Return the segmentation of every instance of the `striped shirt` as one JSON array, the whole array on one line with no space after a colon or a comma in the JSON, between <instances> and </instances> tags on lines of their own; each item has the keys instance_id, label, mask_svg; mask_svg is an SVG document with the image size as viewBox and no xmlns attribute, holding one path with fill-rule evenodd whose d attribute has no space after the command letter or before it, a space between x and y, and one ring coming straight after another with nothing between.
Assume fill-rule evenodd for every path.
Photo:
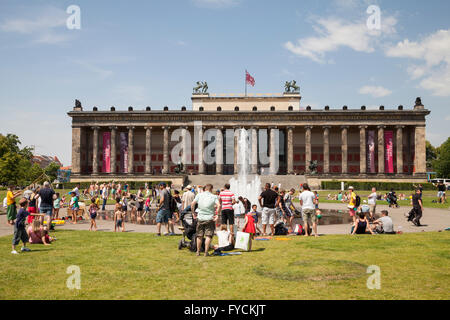
<instances>
[{"instance_id":1,"label":"striped shirt","mask_svg":"<svg viewBox=\"0 0 450 320\"><path fill-rule=\"evenodd\" d=\"M222 210L233 210L232 201L233 197L234 199L234 194L229 190L225 190L220 193L219 197L221 201L222 205Z\"/></svg>"}]
</instances>

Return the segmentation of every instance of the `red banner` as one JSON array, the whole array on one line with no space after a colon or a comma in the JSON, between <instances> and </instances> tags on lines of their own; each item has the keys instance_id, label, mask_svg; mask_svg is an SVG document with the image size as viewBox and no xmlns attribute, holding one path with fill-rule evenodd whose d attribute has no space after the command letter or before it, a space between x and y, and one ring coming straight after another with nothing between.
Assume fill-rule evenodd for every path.
<instances>
[{"instance_id":1,"label":"red banner","mask_svg":"<svg viewBox=\"0 0 450 320\"><path fill-rule=\"evenodd\" d=\"M111 165L110 167L111 159L111 133L109 132L104 132L103 135L103 161L102 172L105 173L110 173L111 171Z\"/></svg>"},{"instance_id":2,"label":"red banner","mask_svg":"<svg viewBox=\"0 0 450 320\"><path fill-rule=\"evenodd\" d=\"M385 172L388 173L394 173L393 149L393 131L385 131L384 135L385 143Z\"/></svg>"},{"instance_id":3,"label":"red banner","mask_svg":"<svg viewBox=\"0 0 450 320\"><path fill-rule=\"evenodd\" d=\"M368 131L368 152L367 156L368 156L369 169L370 173L376 173L375 160L375 132L373 131Z\"/></svg>"},{"instance_id":4,"label":"red banner","mask_svg":"<svg viewBox=\"0 0 450 320\"><path fill-rule=\"evenodd\" d=\"M254 87L255 85L255 80L246 70L246 83L249 84Z\"/></svg>"},{"instance_id":5,"label":"red banner","mask_svg":"<svg viewBox=\"0 0 450 320\"><path fill-rule=\"evenodd\" d=\"M128 133L122 132L120 134L120 154L121 156L120 169L122 173L128 173Z\"/></svg>"}]
</instances>

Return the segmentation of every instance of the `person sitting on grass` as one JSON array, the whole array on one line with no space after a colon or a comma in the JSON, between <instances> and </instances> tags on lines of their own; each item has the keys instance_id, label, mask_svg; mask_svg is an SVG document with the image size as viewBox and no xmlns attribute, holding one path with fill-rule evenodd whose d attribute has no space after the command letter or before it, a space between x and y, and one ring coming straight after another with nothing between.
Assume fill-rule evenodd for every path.
<instances>
[{"instance_id":1,"label":"person sitting on grass","mask_svg":"<svg viewBox=\"0 0 450 320\"><path fill-rule=\"evenodd\" d=\"M92 231L92 228L94 228L96 232L97 230L96 220L97 214L98 209L99 211L99 207L96 203L96 198L92 198L91 201L91 203L89 207L89 212L91 221L90 222L90 226L89 231Z\"/></svg>"},{"instance_id":2,"label":"person sitting on grass","mask_svg":"<svg viewBox=\"0 0 450 320\"><path fill-rule=\"evenodd\" d=\"M230 251L234 250L234 235L230 232L227 229L227 225L223 224L221 226L221 230L217 232L218 240L219 241L218 245L214 245L214 255L219 255L224 251Z\"/></svg>"},{"instance_id":3,"label":"person sitting on grass","mask_svg":"<svg viewBox=\"0 0 450 320\"><path fill-rule=\"evenodd\" d=\"M368 220L365 213L363 212L359 212L355 222L353 226L352 225L351 233L352 235L357 234L370 234L374 234L374 233L371 228Z\"/></svg>"},{"instance_id":4,"label":"person sitting on grass","mask_svg":"<svg viewBox=\"0 0 450 320\"><path fill-rule=\"evenodd\" d=\"M384 209L381 213L382 217L378 219L373 223L376 227L375 231L378 233L385 234L396 234L394 230L394 227L392 219L388 216L388 211Z\"/></svg>"},{"instance_id":5,"label":"person sitting on grass","mask_svg":"<svg viewBox=\"0 0 450 320\"><path fill-rule=\"evenodd\" d=\"M27 252L31 250L25 246L29 242L29 238L25 228L25 221L27 217L30 213L27 211L28 201L24 198L19 201L20 208L19 212L18 212L14 226L14 234L12 242L12 249L11 254L19 254L16 250L16 246L22 241L23 245L21 249L22 252ZM32 214L38 216L45 216L42 214Z\"/></svg>"},{"instance_id":6,"label":"person sitting on grass","mask_svg":"<svg viewBox=\"0 0 450 320\"><path fill-rule=\"evenodd\" d=\"M44 228L39 219L34 219L32 225L28 227L27 232L29 239L29 243L32 244L43 244L47 246L51 244L52 240L52 239L48 234L48 232L46 228Z\"/></svg>"}]
</instances>

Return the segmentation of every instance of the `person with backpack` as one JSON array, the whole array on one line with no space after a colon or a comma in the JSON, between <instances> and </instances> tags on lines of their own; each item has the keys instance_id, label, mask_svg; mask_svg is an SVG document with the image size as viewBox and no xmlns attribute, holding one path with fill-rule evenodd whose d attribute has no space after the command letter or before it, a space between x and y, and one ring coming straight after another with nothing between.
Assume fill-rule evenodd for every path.
<instances>
[{"instance_id":1,"label":"person with backpack","mask_svg":"<svg viewBox=\"0 0 450 320\"><path fill-rule=\"evenodd\" d=\"M349 215L353 218L353 223L355 223L356 219L356 212L357 212L360 205L361 201L360 197L354 192L354 188L351 186L347 189L349 189L349 203L348 207L349 211Z\"/></svg>"},{"instance_id":2,"label":"person with backpack","mask_svg":"<svg viewBox=\"0 0 450 320\"><path fill-rule=\"evenodd\" d=\"M305 225L304 226L306 236L310 236L309 229L311 225L313 229L315 238L318 237L317 226L317 218L316 214L315 207L316 198L314 193L310 189L306 182L303 186L303 192L299 195L300 204L302 208L302 219Z\"/></svg>"}]
</instances>

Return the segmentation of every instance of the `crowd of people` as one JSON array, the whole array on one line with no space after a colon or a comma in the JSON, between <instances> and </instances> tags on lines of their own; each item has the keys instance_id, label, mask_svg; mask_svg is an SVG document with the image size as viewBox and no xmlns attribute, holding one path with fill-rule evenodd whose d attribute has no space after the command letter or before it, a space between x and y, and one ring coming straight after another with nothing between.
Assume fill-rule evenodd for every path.
<instances>
[{"instance_id":1,"label":"crowd of people","mask_svg":"<svg viewBox=\"0 0 450 320\"><path fill-rule=\"evenodd\" d=\"M294 201L297 191L293 189L287 190L273 184L266 183L255 204L248 199L232 192L228 183L219 190L214 190L213 185L199 186L187 185L181 193L163 182L155 186L146 184L133 193L127 183L92 183L89 188L80 191L80 185L76 186L69 194L66 219L75 225L86 209L89 221L89 231L97 231L96 220L99 212L106 210L108 200L114 200L113 218L115 231L125 232L125 221L140 223L152 212L156 213L157 236L161 236L161 228L165 228L164 236L175 235L175 227L184 228L179 218L190 211L196 221L197 255L205 248L205 255L212 247L211 240L216 233L219 238L219 244L214 248L216 253L232 250L236 232L240 231L250 234L250 245L255 236L272 236L277 235L277 227L285 229L285 234L301 234L318 237L318 223L322 213L319 207L319 195L317 191L312 192L308 184L301 185L298 195L299 207L294 206ZM15 191L14 185L9 187L6 199L8 224L14 226L13 253L17 253L16 246L23 241L22 251L28 251L26 243L41 243L48 245L55 239L48 235L53 226L52 220L59 220L60 209L66 205L66 197L55 192L46 181L41 187L27 188L23 191ZM376 219L376 206L381 197L374 187L363 204L354 189L350 186L343 199L348 205L348 213L352 221L351 234L376 233L394 233L393 223L386 210L382 211L380 219ZM411 197L412 209L408 215L408 220L419 226L423 211L422 190L417 188L416 193ZM294 217L301 217L302 224L294 225ZM19 212L16 208L16 199L20 197ZM390 194L395 196L393 189ZM218 226L220 231L215 231Z\"/></svg>"}]
</instances>

